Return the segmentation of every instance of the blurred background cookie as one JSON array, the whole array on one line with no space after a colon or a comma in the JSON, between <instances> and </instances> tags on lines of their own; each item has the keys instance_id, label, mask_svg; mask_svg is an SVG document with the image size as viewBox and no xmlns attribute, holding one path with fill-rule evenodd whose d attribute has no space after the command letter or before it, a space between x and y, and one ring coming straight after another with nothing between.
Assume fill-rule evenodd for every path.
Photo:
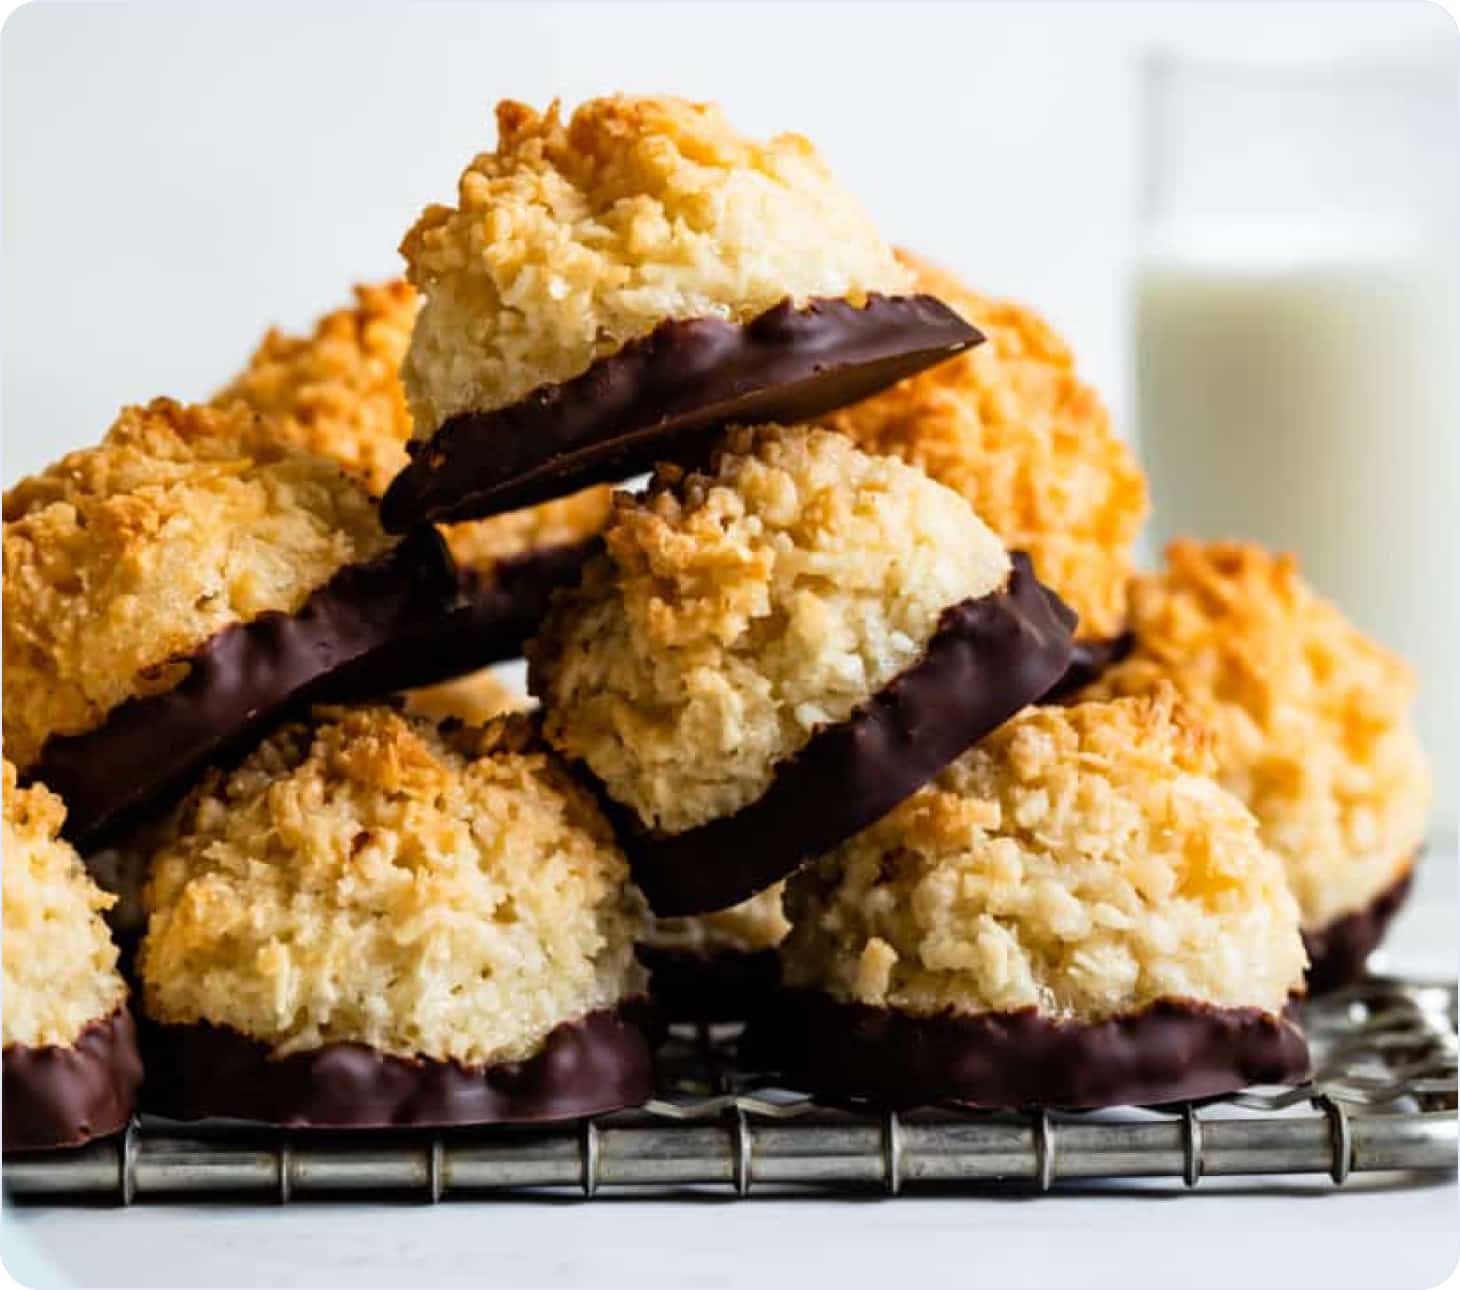
<instances>
[{"instance_id":1,"label":"blurred background cookie","mask_svg":"<svg viewBox=\"0 0 1460 1290\"><path fill-rule=\"evenodd\" d=\"M1180 723L1168 689L1148 699L1028 710L998 730L879 823L791 877L785 899L792 927L781 949L786 992L777 1007L763 1010L747 1043L754 1060L807 1091L910 1105L947 1099L992 1106L1091 1106L1202 1097L1260 1082L1298 1080L1306 1068L1306 1045L1284 1010L1302 986L1305 959L1294 898L1243 805L1206 775L1211 763L1199 735Z\"/></svg>"},{"instance_id":2,"label":"blurred background cookie","mask_svg":"<svg viewBox=\"0 0 1460 1290\"><path fill-rule=\"evenodd\" d=\"M642 973L632 954L643 909L610 832L591 802L538 743L532 722L512 717L485 727L439 727L386 707L318 708L308 722L285 725L231 772L213 771L180 808L153 858L140 968L149 1023L149 1105L183 1118L226 1114L276 1123L365 1126L553 1119L592 1113L642 1101L653 1089L646 1042L624 1012L642 992Z\"/></svg>"},{"instance_id":3,"label":"blurred background cookie","mask_svg":"<svg viewBox=\"0 0 1460 1290\"><path fill-rule=\"evenodd\" d=\"M946 302L985 336L984 344L908 379L863 402L826 416L822 423L850 435L867 452L896 454L963 496L1008 548L1029 553L1037 576L1078 613L1077 639L1088 642L1116 636L1124 629L1126 584L1134 568L1134 545L1148 508L1145 478L1129 446L1115 434L1100 395L1079 377L1070 348L1037 313L1021 305L977 294L952 275L907 252L897 252L917 288Z\"/></svg>"},{"instance_id":4,"label":"blurred background cookie","mask_svg":"<svg viewBox=\"0 0 1460 1290\"><path fill-rule=\"evenodd\" d=\"M1265 843L1281 857L1299 905L1310 954L1310 989L1322 989L1355 980L1404 894L1425 835L1430 799L1429 768L1413 724L1415 679L1404 662L1362 634L1303 582L1295 559L1243 543L1180 541L1168 547L1164 569L1135 577L1131 589L1132 652L1083 696L1139 695L1169 682L1213 734L1218 776L1256 817Z\"/></svg>"}]
</instances>

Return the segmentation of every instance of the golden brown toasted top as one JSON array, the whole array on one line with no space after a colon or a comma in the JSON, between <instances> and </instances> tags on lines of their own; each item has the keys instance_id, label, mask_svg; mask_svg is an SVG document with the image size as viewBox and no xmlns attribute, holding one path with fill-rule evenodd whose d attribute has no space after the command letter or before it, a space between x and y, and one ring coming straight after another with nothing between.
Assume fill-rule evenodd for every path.
<instances>
[{"instance_id":1,"label":"golden brown toasted top","mask_svg":"<svg viewBox=\"0 0 1460 1290\"><path fill-rule=\"evenodd\" d=\"M1011 570L1007 554L962 498L897 459L864 454L845 437L822 430L771 426L733 428L705 473L662 466L643 495L619 494L605 538L606 553L588 562L579 586L560 592L529 651L529 685L544 704L548 737L567 756L586 762L617 800L633 807L645 824L675 833L739 808L761 796L781 759L798 751L821 725L839 721L921 655L947 607L1001 590Z\"/></svg>"},{"instance_id":2,"label":"golden brown toasted top","mask_svg":"<svg viewBox=\"0 0 1460 1290\"><path fill-rule=\"evenodd\" d=\"M509 716L482 727L442 726L377 705L322 709L275 732L234 770L210 772L175 814L157 849L146 897L151 919L139 962L150 1016L176 1025L211 1020L291 1052L332 1041L362 1042L388 1052L480 1064L528 1057L555 1026L616 1002L637 983L631 948L643 911L610 830L592 800L543 748L532 720Z\"/></svg>"},{"instance_id":3,"label":"golden brown toasted top","mask_svg":"<svg viewBox=\"0 0 1460 1290\"><path fill-rule=\"evenodd\" d=\"M334 460L359 479L372 494L379 497L406 463L412 424L399 374L418 308L418 295L407 283L398 280L354 287L355 305L326 314L308 336L293 336L271 328L243 371L213 398L220 408L240 402L267 417L269 426L282 438ZM608 516L611 488L603 486L485 520L445 526L442 531L458 564L486 573L495 562L538 548L583 541L600 531Z\"/></svg>"},{"instance_id":4,"label":"golden brown toasted top","mask_svg":"<svg viewBox=\"0 0 1460 1290\"><path fill-rule=\"evenodd\" d=\"M1171 683L1212 733L1220 778L1257 815L1266 843L1283 856L1309 927L1368 903L1410 863L1424 833L1429 797L1429 771L1411 721L1416 681L1403 661L1367 637L1303 582L1296 559L1248 543L1181 540L1168 547L1165 569L1133 579L1130 624L1137 642L1131 655L1084 693L1091 698L1143 693Z\"/></svg>"},{"instance_id":5,"label":"golden brown toasted top","mask_svg":"<svg viewBox=\"0 0 1460 1290\"><path fill-rule=\"evenodd\" d=\"M1405 662L1363 634L1303 581L1296 558L1247 543L1179 540L1168 546L1164 571L1136 576L1131 585L1131 625L1137 640L1131 657L1111 671L1107 688L1118 689L1170 681L1217 734L1222 760L1229 761L1262 740L1299 735L1296 717L1314 717L1360 761L1376 737L1393 724L1413 703L1416 681ZM1302 755L1302 738L1290 749L1296 757Z\"/></svg>"},{"instance_id":6,"label":"golden brown toasted top","mask_svg":"<svg viewBox=\"0 0 1460 1290\"><path fill-rule=\"evenodd\" d=\"M5 736L7 752L24 770L50 734L88 731L123 699L171 689L184 673L175 663L225 627L268 611L293 612L343 565L372 559L390 546L369 495L330 462L287 443L259 416L240 405L224 409L161 400L125 409L99 445L70 454L42 473L20 482L5 495L3 606Z\"/></svg>"},{"instance_id":7,"label":"golden brown toasted top","mask_svg":"<svg viewBox=\"0 0 1460 1290\"><path fill-rule=\"evenodd\" d=\"M221 406L237 400L274 419L280 433L314 452L331 458L358 476L375 495L379 496L408 461L404 448L412 429L399 374L418 306L416 293L405 281L355 286L355 305L326 314L308 336L291 336L275 328L269 330L245 369L213 398Z\"/></svg>"},{"instance_id":8,"label":"golden brown toasted top","mask_svg":"<svg viewBox=\"0 0 1460 1290\"><path fill-rule=\"evenodd\" d=\"M762 143L739 135L715 106L676 99L619 96L585 101L564 121L555 102L544 114L512 101L498 105L498 147L475 157L459 179L457 205L426 208L402 243L410 281L427 296L402 370L419 437L427 437L452 414L506 406L542 384L567 380L667 319L711 317L745 320L789 298L834 297L861 302L870 291L903 291L908 277L868 220L804 138L784 133Z\"/></svg>"},{"instance_id":9,"label":"golden brown toasted top","mask_svg":"<svg viewBox=\"0 0 1460 1290\"><path fill-rule=\"evenodd\" d=\"M787 904L793 927L783 951L789 983L827 989L841 997L918 1012L1035 1009L1082 1022L1132 1012L1165 997L1280 1011L1301 981L1305 962L1296 907L1277 858L1263 846L1249 812L1210 777L1207 743L1167 686L1141 698L1060 708L1027 708L877 823L788 881Z\"/></svg>"},{"instance_id":10,"label":"golden brown toasted top","mask_svg":"<svg viewBox=\"0 0 1460 1290\"><path fill-rule=\"evenodd\" d=\"M961 493L1011 550L1028 551L1038 576L1078 612L1081 638L1107 637L1122 630L1126 582L1133 569L1132 547L1148 509L1145 479L1128 446L1114 434L1107 412L1095 391L1079 378L1069 346L1036 314L1022 305L981 296L941 269L901 251L898 257L912 270L916 288L941 298L987 336L986 343L824 420L826 424L852 436L866 451L893 454L922 467L936 480Z\"/></svg>"}]
</instances>

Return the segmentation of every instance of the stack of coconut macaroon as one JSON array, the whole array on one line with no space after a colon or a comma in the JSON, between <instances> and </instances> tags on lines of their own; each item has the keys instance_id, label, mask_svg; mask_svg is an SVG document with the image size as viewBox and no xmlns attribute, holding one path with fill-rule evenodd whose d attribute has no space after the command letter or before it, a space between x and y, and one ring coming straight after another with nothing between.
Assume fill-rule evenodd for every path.
<instances>
[{"instance_id":1,"label":"stack of coconut macaroon","mask_svg":"<svg viewBox=\"0 0 1460 1290\"><path fill-rule=\"evenodd\" d=\"M118 1128L136 1105L180 1118L225 1115L298 1126L482 1123L567 1118L635 1104L651 1096L653 1016L748 1017L744 1059L792 1088L895 1105L1086 1106L1195 1097L1304 1075L1307 1052L1289 1004L1305 990L1354 979L1402 895L1424 831L1429 782L1410 722L1411 676L1304 586L1291 561L1244 544L1177 543L1160 572L1137 574L1130 553L1147 504L1142 476L1058 338L1027 310L986 299L886 244L803 138L744 139L710 106L623 97L587 102L568 119L502 104L497 148L465 169L455 207L429 206L403 241L410 282L367 288L305 338L274 334L209 404L128 407L102 440L7 491L4 503L4 1146L66 1146ZM525 654L536 712L481 670Z\"/></svg>"}]
</instances>

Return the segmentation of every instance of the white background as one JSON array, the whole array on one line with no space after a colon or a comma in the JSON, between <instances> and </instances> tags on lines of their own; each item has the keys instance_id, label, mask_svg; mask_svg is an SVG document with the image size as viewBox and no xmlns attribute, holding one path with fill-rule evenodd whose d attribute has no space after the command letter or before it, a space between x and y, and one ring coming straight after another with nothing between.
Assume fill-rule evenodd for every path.
<instances>
[{"instance_id":1,"label":"white background","mask_svg":"<svg viewBox=\"0 0 1460 1290\"><path fill-rule=\"evenodd\" d=\"M120 404L162 394L203 397L240 363L269 321L297 328L346 298L350 282L397 273L396 242L423 203L450 197L463 160L491 143L490 106L499 97L567 101L618 88L719 99L744 130L810 134L892 237L948 264L981 288L1034 302L1067 335L1124 426L1129 421L1125 281L1137 237L1138 63L1149 50L1454 58L1455 24L1429 5L686 5L103 6L57 3L22 9L4 27L4 476L7 482L100 435ZM902 1201L886 1205L691 1206L652 1212L635 1206L316 1210L31 1214L20 1231L57 1274L111 1283L406 1284L694 1283L1112 1285L1431 1285L1454 1261L1454 1192L1448 1188L1331 1198L1255 1195L1135 1201L1100 1196L1051 1201ZM1436 856L1430 892L1399 932L1409 966L1443 972L1452 966L1453 856Z\"/></svg>"}]
</instances>

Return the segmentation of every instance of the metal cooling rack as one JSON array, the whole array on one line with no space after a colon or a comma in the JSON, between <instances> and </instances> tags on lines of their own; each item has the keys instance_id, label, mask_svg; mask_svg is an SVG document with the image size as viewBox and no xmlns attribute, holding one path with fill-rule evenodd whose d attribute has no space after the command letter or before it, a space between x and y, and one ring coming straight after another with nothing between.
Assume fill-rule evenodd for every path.
<instances>
[{"instance_id":1,"label":"metal cooling rack","mask_svg":"<svg viewBox=\"0 0 1460 1290\"><path fill-rule=\"evenodd\" d=\"M825 1104L766 1086L733 1065L734 1026L677 1032L663 1053L660 1096L642 1108L563 1126L301 1135L224 1122L186 1125L146 1117L115 1138L73 1152L6 1157L3 1178L10 1198L29 1201L84 1199L116 1202L225 1196L286 1202L311 1197L392 1196L430 1200L542 1189L582 1194L670 1194L726 1187L739 1196L877 1189L893 1194L925 1184L1049 1190L1076 1180L1171 1179L1192 1187L1213 1176L1328 1175L1336 1186L1361 1173L1384 1171L1420 1176L1455 1169L1457 1146L1456 986L1450 983L1376 977L1304 1009L1316 1075L1305 1085L1261 1088L1206 1102L1097 1112L998 1113L939 1108L901 1114Z\"/></svg>"}]
</instances>

